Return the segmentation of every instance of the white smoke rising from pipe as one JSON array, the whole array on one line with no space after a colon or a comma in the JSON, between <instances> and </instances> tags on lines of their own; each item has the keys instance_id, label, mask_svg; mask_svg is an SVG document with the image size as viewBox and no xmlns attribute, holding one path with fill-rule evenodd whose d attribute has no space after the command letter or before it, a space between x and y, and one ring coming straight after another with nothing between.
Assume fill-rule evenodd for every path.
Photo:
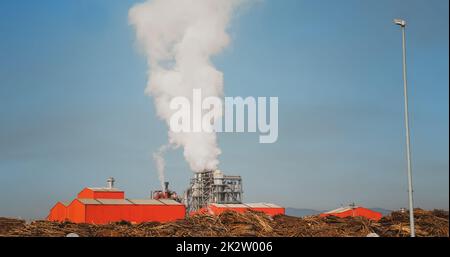
<instances>
[{"instance_id":1,"label":"white smoke rising from pipe","mask_svg":"<svg viewBox=\"0 0 450 257\"><path fill-rule=\"evenodd\" d=\"M149 67L149 76L146 93L154 98L157 114L162 119L170 126L170 117L175 112L168 107L172 97L183 96L192 100L192 90L197 88L202 90L202 98L210 96L223 97L223 74L214 67L210 59L214 55L218 54L228 45L230 40L227 30L233 12L243 0L153 0L137 4L130 9L129 14L130 23L135 27L138 42L146 55ZM216 134L204 132L188 133L175 133L168 131L169 143L174 148L183 147L185 158L194 172L216 169L219 163L218 158L221 152L217 144ZM160 178L164 179L164 160L162 156L163 151L157 151L155 159Z\"/></svg>"},{"instance_id":2,"label":"white smoke rising from pipe","mask_svg":"<svg viewBox=\"0 0 450 257\"><path fill-rule=\"evenodd\" d=\"M160 147L157 152L153 153L153 158L155 162L157 170L158 176L158 177L160 181L163 192L165 192L165 188L164 183L166 181L165 178L165 165L166 165L164 157L165 152L170 148L170 145L164 145Z\"/></svg>"}]
</instances>

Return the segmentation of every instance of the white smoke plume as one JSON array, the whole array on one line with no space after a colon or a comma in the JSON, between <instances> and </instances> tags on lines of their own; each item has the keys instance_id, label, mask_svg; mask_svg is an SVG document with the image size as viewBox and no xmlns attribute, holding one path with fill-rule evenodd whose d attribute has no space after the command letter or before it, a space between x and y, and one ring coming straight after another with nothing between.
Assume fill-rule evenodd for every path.
<instances>
[{"instance_id":1,"label":"white smoke plume","mask_svg":"<svg viewBox=\"0 0 450 257\"><path fill-rule=\"evenodd\" d=\"M129 20L135 29L138 42L147 57L149 68L149 78L145 93L153 97L158 116L170 126L170 118L174 111L169 108L169 104L172 98L182 96L192 100L193 89L202 89L202 98L210 96L223 97L223 74L215 68L211 61L211 57L219 53L228 45L230 40L227 29L233 13L242 0L149 0L132 7L129 12ZM216 169L219 163L218 158L221 152L217 144L216 134L203 132L187 133L173 133L168 131L169 143L174 148L183 147L185 158L194 172ZM160 176L164 178L164 160L161 154L156 153L156 160Z\"/></svg>"},{"instance_id":2,"label":"white smoke plume","mask_svg":"<svg viewBox=\"0 0 450 257\"><path fill-rule=\"evenodd\" d=\"M160 179L161 186L164 192L165 190L164 182L166 181L165 178L165 162L164 155L166 151L170 148L170 145L164 145L160 147L157 152L153 153L153 158L155 162L157 170L159 181Z\"/></svg>"}]
</instances>

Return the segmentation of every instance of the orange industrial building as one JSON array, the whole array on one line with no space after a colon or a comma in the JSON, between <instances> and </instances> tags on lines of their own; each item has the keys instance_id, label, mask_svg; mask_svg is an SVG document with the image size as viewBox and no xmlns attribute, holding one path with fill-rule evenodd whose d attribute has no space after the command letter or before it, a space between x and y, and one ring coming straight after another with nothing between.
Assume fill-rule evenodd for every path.
<instances>
[{"instance_id":1,"label":"orange industrial building","mask_svg":"<svg viewBox=\"0 0 450 257\"><path fill-rule=\"evenodd\" d=\"M132 223L153 222L166 222L184 219L186 214L186 206L180 202L180 200L175 192L169 190L167 182L164 191L156 191L152 194L152 198L144 199L126 199L124 191L114 188L114 178L108 180L108 186L103 188L84 188L72 202L59 202L54 205L47 218L49 221L62 222L67 221L77 223L104 224L121 221L128 221ZM207 213L213 215L218 215L228 210L243 213L250 210L263 212L271 216L285 214L285 209L277 205L268 203L227 204L209 203L207 207L188 213L191 215L202 213Z\"/></svg>"},{"instance_id":2,"label":"orange industrial building","mask_svg":"<svg viewBox=\"0 0 450 257\"><path fill-rule=\"evenodd\" d=\"M68 221L76 223L106 224L111 222L122 221L128 221L134 223L150 222L154 221L161 222L176 221L174 220L184 219L186 209L184 205L172 199L126 199L124 191L112 187L114 180L110 178L108 188L85 188L78 194L77 198L70 202L59 202L51 209L47 219L51 221L63 222Z\"/></svg>"},{"instance_id":3,"label":"orange industrial building","mask_svg":"<svg viewBox=\"0 0 450 257\"><path fill-rule=\"evenodd\" d=\"M343 207L330 211L320 214L321 217L332 216L341 217L339 218L352 217L364 217L371 220L377 221L381 219L383 214L363 207L352 205L350 205L346 207Z\"/></svg>"}]
</instances>

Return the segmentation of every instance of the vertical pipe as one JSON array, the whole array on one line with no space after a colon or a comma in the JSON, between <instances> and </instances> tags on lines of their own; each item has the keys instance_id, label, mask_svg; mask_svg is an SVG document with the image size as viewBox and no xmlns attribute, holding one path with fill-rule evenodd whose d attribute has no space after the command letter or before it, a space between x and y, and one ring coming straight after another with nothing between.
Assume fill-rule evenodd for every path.
<instances>
[{"instance_id":1,"label":"vertical pipe","mask_svg":"<svg viewBox=\"0 0 450 257\"><path fill-rule=\"evenodd\" d=\"M169 192L168 188L169 184L169 182L164 182L164 193L168 193Z\"/></svg>"},{"instance_id":2,"label":"vertical pipe","mask_svg":"<svg viewBox=\"0 0 450 257\"><path fill-rule=\"evenodd\" d=\"M107 183L107 188L109 189L113 189L114 185L114 181L115 181L113 177L109 177L111 178L108 178Z\"/></svg>"},{"instance_id":3,"label":"vertical pipe","mask_svg":"<svg viewBox=\"0 0 450 257\"><path fill-rule=\"evenodd\" d=\"M403 59L403 69L404 91L405 118L406 135L407 161L408 183L409 207L411 237L415 237L414 211L413 192L412 178L411 163L410 139L409 121L408 98L407 80L406 57L406 37L405 26L401 26L402 30L402 37Z\"/></svg>"}]
</instances>

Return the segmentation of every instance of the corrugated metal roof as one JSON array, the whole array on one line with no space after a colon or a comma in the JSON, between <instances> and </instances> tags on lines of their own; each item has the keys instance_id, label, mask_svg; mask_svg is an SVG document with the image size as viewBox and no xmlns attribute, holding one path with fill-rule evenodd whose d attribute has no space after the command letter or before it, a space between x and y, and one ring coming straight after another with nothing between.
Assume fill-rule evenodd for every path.
<instances>
[{"instance_id":1,"label":"corrugated metal roof","mask_svg":"<svg viewBox=\"0 0 450 257\"><path fill-rule=\"evenodd\" d=\"M231 208L247 208L249 207L244 204L225 204L226 207Z\"/></svg>"},{"instance_id":2,"label":"corrugated metal roof","mask_svg":"<svg viewBox=\"0 0 450 257\"><path fill-rule=\"evenodd\" d=\"M96 200L102 204L107 205L129 205L133 204L133 203L125 199L94 199Z\"/></svg>"},{"instance_id":3,"label":"corrugated metal roof","mask_svg":"<svg viewBox=\"0 0 450 257\"><path fill-rule=\"evenodd\" d=\"M271 206L266 205L268 204L262 203L246 203L245 205L249 206L247 207L256 208L270 208Z\"/></svg>"},{"instance_id":4,"label":"corrugated metal roof","mask_svg":"<svg viewBox=\"0 0 450 257\"><path fill-rule=\"evenodd\" d=\"M224 208L227 206L223 204L212 203L209 205L220 208Z\"/></svg>"},{"instance_id":5,"label":"corrugated metal roof","mask_svg":"<svg viewBox=\"0 0 450 257\"><path fill-rule=\"evenodd\" d=\"M280 206L272 203L262 203L265 205L271 208L284 208Z\"/></svg>"},{"instance_id":6,"label":"corrugated metal roof","mask_svg":"<svg viewBox=\"0 0 450 257\"><path fill-rule=\"evenodd\" d=\"M359 206L348 206L344 207L341 207L334 210L333 210L326 212L325 213L325 214L340 213L348 211L354 209L359 208Z\"/></svg>"},{"instance_id":7,"label":"corrugated metal roof","mask_svg":"<svg viewBox=\"0 0 450 257\"><path fill-rule=\"evenodd\" d=\"M209 205L214 206L220 208L282 208L282 207L275 204L269 203L252 203L234 204L222 204L212 203Z\"/></svg>"},{"instance_id":8,"label":"corrugated metal roof","mask_svg":"<svg viewBox=\"0 0 450 257\"><path fill-rule=\"evenodd\" d=\"M124 191L117 188L101 188L89 187L87 188L93 191L100 192L124 192Z\"/></svg>"},{"instance_id":9,"label":"corrugated metal roof","mask_svg":"<svg viewBox=\"0 0 450 257\"><path fill-rule=\"evenodd\" d=\"M168 199L162 199L158 200L165 204L168 205L182 205L182 204L174 200Z\"/></svg>"},{"instance_id":10,"label":"corrugated metal roof","mask_svg":"<svg viewBox=\"0 0 450 257\"><path fill-rule=\"evenodd\" d=\"M101 203L94 199L89 199L77 198L77 200L86 205L100 205Z\"/></svg>"},{"instance_id":11,"label":"corrugated metal roof","mask_svg":"<svg viewBox=\"0 0 450 257\"><path fill-rule=\"evenodd\" d=\"M165 205L165 204L158 200L152 199L126 199L129 201L133 203L133 204L140 205Z\"/></svg>"},{"instance_id":12,"label":"corrugated metal roof","mask_svg":"<svg viewBox=\"0 0 450 257\"><path fill-rule=\"evenodd\" d=\"M89 199L77 198L80 202L86 205L182 205L182 204L173 200L169 199L156 200L154 199Z\"/></svg>"}]
</instances>

